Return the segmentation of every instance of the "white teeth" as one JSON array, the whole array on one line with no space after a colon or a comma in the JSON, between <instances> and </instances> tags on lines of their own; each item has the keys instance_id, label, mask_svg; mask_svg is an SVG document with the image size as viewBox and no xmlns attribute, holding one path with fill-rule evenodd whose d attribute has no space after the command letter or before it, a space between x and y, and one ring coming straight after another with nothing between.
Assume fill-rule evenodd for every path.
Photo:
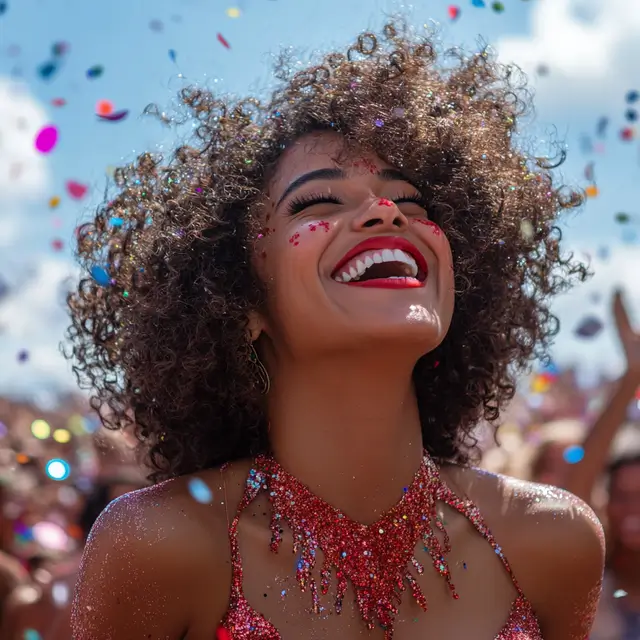
<instances>
[{"instance_id":1,"label":"white teeth","mask_svg":"<svg viewBox=\"0 0 640 640\"><path fill-rule=\"evenodd\" d=\"M394 276L395 278L406 277L417 277L418 273L418 267L416 261L412 255L400 249L386 249L382 250L372 250L366 251L353 259L344 266L344 270L341 274L334 276L335 281L346 283L354 280L358 280L367 270L375 264L380 264L386 262L392 262L404 264L409 267L409 272L408 276Z\"/></svg>"},{"instance_id":2,"label":"white teeth","mask_svg":"<svg viewBox=\"0 0 640 640\"><path fill-rule=\"evenodd\" d=\"M382 260L385 262L391 262L395 261L394 255L392 251L388 249L384 249L382 252Z\"/></svg>"}]
</instances>

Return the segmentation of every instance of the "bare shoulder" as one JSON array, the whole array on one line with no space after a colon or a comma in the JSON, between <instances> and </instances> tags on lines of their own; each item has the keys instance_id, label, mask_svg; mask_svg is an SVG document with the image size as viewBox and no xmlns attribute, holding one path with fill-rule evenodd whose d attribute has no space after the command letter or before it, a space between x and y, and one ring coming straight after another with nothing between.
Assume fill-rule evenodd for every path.
<instances>
[{"instance_id":1,"label":"bare shoulder","mask_svg":"<svg viewBox=\"0 0 640 640\"><path fill-rule=\"evenodd\" d=\"M194 638L207 636L198 630L202 625L210 634L223 615L227 605L231 573L228 538L228 515L234 512L241 495L240 469L231 468L227 471L211 470L175 479L125 495L111 503L98 519L87 542L74 597L73 626L75 639L140 638L181 638L187 633Z\"/></svg>"},{"instance_id":2,"label":"bare shoulder","mask_svg":"<svg viewBox=\"0 0 640 640\"><path fill-rule=\"evenodd\" d=\"M521 587L534 607L543 628L545 638L584 638L591 624L600 591L605 555L604 533L601 524L591 508L583 501L566 491L556 488L470 468L450 467L445 472L452 481L452 488L466 495L477 505L489 528L502 548Z\"/></svg>"}]
</instances>

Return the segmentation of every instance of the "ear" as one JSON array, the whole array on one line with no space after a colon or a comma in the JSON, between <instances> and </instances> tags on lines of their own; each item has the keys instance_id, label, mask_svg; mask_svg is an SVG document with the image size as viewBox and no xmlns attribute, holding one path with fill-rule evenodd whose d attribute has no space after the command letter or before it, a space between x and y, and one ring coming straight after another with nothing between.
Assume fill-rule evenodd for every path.
<instances>
[{"instance_id":1,"label":"ear","mask_svg":"<svg viewBox=\"0 0 640 640\"><path fill-rule=\"evenodd\" d=\"M257 311L250 311L248 318L247 329L250 341L255 342L262 333L267 331L267 322L263 315Z\"/></svg>"}]
</instances>

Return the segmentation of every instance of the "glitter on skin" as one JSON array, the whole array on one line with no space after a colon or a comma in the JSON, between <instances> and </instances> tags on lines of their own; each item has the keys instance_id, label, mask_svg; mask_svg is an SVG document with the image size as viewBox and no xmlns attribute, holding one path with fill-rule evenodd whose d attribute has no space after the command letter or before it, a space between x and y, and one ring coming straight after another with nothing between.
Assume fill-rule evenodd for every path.
<instances>
[{"instance_id":1,"label":"glitter on skin","mask_svg":"<svg viewBox=\"0 0 640 640\"><path fill-rule=\"evenodd\" d=\"M445 556L450 550L448 535L436 511L436 503L440 502L450 506L464 516L493 548L509 574L517 591L507 622L495 640L542 640L541 630L532 608L513 575L509 563L472 501L459 499L442 479L434 462L425 454L422 464L399 502L376 522L368 526L354 522L343 513L319 498L271 458L259 455L247 478L245 490L229 532L233 572L229 607L218 633L224 631L235 640L282 640L278 630L249 604L243 592L243 571L238 542L238 527L241 514L264 490L272 504L271 525L271 550L277 553L281 540L281 527L284 522L292 529L297 560L296 577L302 592L310 590L313 612L320 613L318 585L312 575L318 550L323 552L320 593L328 593L333 568L338 581L335 611L339 614L349 581L355 590L357 607L367 627L372 630L378 624L385 630L385 640L393 639L394 622L405 586L409 586L414 600L426 611L427 601L409 568L421 574L425 568L414 555L415 545L421 538L435 570L445 579L453 598L458 598ZM436 535L434 527L444 536L443 544ZM380 579L371 582L372 573Z\"/></svg>"}]
</instances>

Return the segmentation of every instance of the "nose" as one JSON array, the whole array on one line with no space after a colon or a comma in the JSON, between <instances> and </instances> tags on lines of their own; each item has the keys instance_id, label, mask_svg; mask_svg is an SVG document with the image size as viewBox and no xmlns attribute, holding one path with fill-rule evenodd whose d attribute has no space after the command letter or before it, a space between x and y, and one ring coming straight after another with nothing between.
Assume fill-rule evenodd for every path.
<instances>
[{"instance_id":1,"label":"nose","mask_svg":"<svg viewBox=\"0 0 640 640\"><path fill-rule=\"evenodd\" d=\"M376 198L372 204L353 219L353 229L356 231L374 227L381 231L385 229L396 231L408 227L409 223L407 218L400 210L394 202L384 198Z\"/></svg>"}]
</instances>

